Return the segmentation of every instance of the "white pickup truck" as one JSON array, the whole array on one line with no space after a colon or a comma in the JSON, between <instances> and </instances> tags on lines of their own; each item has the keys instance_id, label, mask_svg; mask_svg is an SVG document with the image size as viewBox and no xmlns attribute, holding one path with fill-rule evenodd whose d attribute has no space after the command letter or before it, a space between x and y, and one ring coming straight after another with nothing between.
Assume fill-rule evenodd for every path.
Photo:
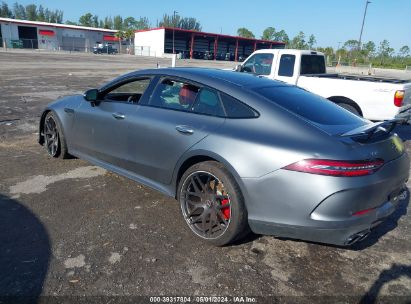
<instances>
[{"instance_id":1,"label":"white pickup truck","mask_svg":"<svg viewBox=\"0 0 411 304\"><path fill-rule=\"evenodd\" d=\"M411 111L411 82L403 80L362 76L331 74L327 74L324 54L316 51L283 49L262 49L254 52L241 64L234 69L239 72L246 72L281 81L298 86L328 99L348 110L367 119L378 121L393 119L402 112Z\"/></svg>"}]
</instances>

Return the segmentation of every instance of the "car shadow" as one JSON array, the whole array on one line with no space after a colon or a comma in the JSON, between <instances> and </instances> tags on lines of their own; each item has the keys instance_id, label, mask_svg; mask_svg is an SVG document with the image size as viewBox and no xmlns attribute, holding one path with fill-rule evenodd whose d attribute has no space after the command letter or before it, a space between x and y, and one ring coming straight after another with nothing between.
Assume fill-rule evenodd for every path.
<instances>
[{"instance_id":1,"label":"car shadow","mask_svg":"<svg viewBox=\"0 0 411 304\"><path fill-rule=\"evenodd\" d=\"M41 293L48 269L49 261L51 253L49 236L44 226L41 222L31 211L16 200L10 198L4 195L0 194L0 299L0 303L36 303Z\"/></svg>"},{"instance_id":2,"label":"car shadow","mask_svg":"<svg viewBox=\"0 0 411 304\"><path fill-rule=\"evenodd\" d=\"M400 137L404 142L407 141L411 140L411 125L401 125L396 127L395 131Z\"/></svg>"},{"instance_id":3,"label":"car shadow","mask_svg":"<svg viewBox=\"0 0 411 304\"><path fill-rule=\"evenodd\" d=\"M390 268L381 272L378 278L371 287L364 295L361 299L359 303L361 304L372 303L378 303L381 301L378 298L379 293L383 286L389 282L397 279L403 276L407 277L411 279L411 265L393 264ZM390 296L388 303L407 303L407 296L400 294L396 296Z\"/></svg>"}]
</instances>

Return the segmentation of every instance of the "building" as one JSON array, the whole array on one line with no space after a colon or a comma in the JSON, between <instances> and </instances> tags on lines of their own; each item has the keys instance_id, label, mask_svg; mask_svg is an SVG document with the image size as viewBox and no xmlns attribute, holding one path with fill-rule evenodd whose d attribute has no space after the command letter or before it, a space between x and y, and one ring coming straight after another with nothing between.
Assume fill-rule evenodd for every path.
<instances>
[{"instance_id":1,"label":"building","mask_svg":"<svg viewBox=\"0 0 411 304\"><path fill-rule=\"evenodd\" d=\"M93 46L100 44L106 45L111 44L113 47L118 49L118 39L114 35L117 31L113 30L60 24L32 21L4 18L0 18L0 47L41 49L74 51L89 52L93 50Z\"/></svg>"},{"instance_id":2,"label":"building","mask_svg":"<svg viewBox=\"0 0 411 304\"><path fill-rule=\"evenodd\" d=\"M135 54L147 56L164 57L171 56L174 52L183 58L213 59L241 61L250 55L255 50L266 48L285 48L285 43L265 40L245 38L236 36L226 35L173 28L162 27L146 30L136 31L134 40L135 48Z\"/></svg>"}]
</instances>

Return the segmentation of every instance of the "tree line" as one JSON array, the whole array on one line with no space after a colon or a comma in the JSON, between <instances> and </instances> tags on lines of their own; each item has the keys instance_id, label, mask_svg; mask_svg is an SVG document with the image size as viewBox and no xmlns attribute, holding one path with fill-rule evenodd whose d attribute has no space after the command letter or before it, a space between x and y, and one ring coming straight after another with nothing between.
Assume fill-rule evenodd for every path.
<instances>
[{"instance_id":1,"label":"tree line","mask_svg":"<svg viewBox=\"0 0 411 304\"><path fill-rule=\"evenodd\" d=\"M347 64L352 65L367 64L371 64L376 67L403 68L411 65L410 47L406 45L402 46L397 52L390 45L389 41L385 39L378 44L372 41L365 42L360 45L359 41L352 39L348 40L336 49L330 46L326 47L322 47L316 46L316 37L312 34L307 37L304 32L300 31L296 36L291 39L283 29L278 31L273 27L267 27L263 32L260 38L264 40L275 41L281 41L285 43L287 48L294 49L310 49L317 50L324 53L327 57L329 64ZM255 38L255 36L249 29L242 27L237 30L238 36L248 38Z\"/></svg>"},{"instance_id":2,"label":"tree line","mask_svg":"<svg viewBox=\"0 0 411 304\"><path fill-rule=\"evenodd\" d=\"M44 8L42 5L36 6L35 4L31 4L24 6L16 2L12 7L9 7L7 3L2 2L0 6L0 17L6 18L19 19L34 21L39 21L53 23L63 23L63 11L59 10L49 10L48 8Z\"/></svg>"}]
</instances>

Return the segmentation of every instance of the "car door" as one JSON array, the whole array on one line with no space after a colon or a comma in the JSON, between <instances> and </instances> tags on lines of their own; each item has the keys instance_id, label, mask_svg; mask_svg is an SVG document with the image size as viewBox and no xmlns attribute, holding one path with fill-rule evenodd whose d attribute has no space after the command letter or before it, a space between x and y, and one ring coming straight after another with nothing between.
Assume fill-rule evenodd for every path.
<instances>
[{"instance_id":1,"label":"car door","mask_svg":"<svg viewBox=\"0 0 411 304\"><path fill-rule=\"evenodd\" d=\"M146 104L140 106L139 110L133 113L130 127L133 131L128 133L127 149L132 155L133 165L131 169L138 174L157 182L164 184L169 184L176 164L180 158L188 149L211 133L216 131L225 121L223 109L217 93L214 91L186 81L168 77L161 77L150 98ZM208 100L209 105L199 106L204 100Z\"/></svg>"},{"instance_id":2,"label":"car door","mask_svg":"<svg viewBox=\"0 0 411 304\"><path fill-rule=\"evenodd\" d=\"M73 132L75 139L73 142L73 150L82 156L90 157L98 161L102 161L118 167L127 167L129 157L127 149L127 133L131 125L131 119L138 110L138 103L145 98L144 94L151 80L151 77L139 77L139 78L129 79L124 82L117 84L101 93L98 102L92 103L84 101L76 111Z\"/></svg>"}]
</instances>

